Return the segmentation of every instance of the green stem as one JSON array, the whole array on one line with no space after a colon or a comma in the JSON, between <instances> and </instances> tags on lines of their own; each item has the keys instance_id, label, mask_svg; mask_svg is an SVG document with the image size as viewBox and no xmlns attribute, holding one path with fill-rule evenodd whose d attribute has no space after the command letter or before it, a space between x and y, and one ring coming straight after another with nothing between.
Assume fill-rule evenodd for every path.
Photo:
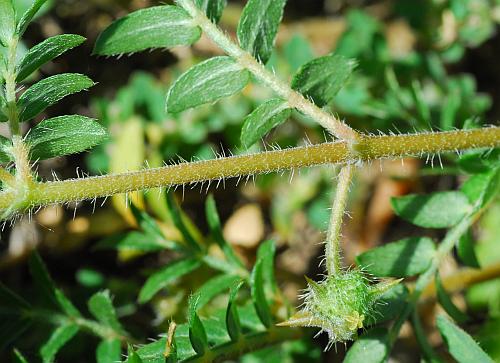
<instances>
[{"instance_id":1,"label":"green stem","mask_svg":"<svg viewBox=\"0 0 500 363\"><path fill-rule=\"evenodd\" d=\"M0 211L4 212L3 218L7 218L13 213L37 206L90 199L158 187L165 187L240 176L258 174L317 165L356 163L384 158L399 158L410 156L479 148L490 148L500 146L500 127L489 127L472 130L406 135L380 136L361 136L354 152L350 149L347 142L337 142L268 152L174 165L161 168L144 170L135 172L53 182L39 183L33 181L26 193L20 193L21 185L16 189L8 188L0 194Z\"/></svg>"},{"instance_id":2,"label":"green stem","mask_svg":"<svg viewBox=\"0 0 500 363\"><path fill-rule=\"evenodd\" d=\"M248 70L260 81L289 103L290 108L295 108L307 115L328 130L334 135L340 139L355 143L359 137L358 133L331 114L323 110L310 101L297 91L291 89L287 83L281 80L273 73L267 69L250 54L241 48L223 32L194 4L192 0L177 0L178 5L184 8L193 18L195 24L199 26L208 37L227 54L237 60L240 65Z\"/></svg>"},{"instance_id":3,"label":"green stem","mask_svg":"<svg viewBox=\"0 0 500 363\"><path fill-rule=\"evenodd\" d=\"M340 272L341 268L341 248L340 244L341 236L341 228L345 211L350 184L352 180L354 167L350 164L348 164L342 168L339 174L338 181L331 213L325 248L325 252L326 264L328 275L334 275Z\"/></svg>"}]
</instances>

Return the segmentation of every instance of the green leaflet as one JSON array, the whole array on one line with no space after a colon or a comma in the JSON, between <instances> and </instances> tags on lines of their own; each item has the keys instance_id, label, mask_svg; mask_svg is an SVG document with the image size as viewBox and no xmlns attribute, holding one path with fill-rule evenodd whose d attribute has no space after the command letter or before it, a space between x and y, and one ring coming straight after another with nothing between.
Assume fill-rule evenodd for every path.
<instances>
[{"instance_id":1,"label":"green leaflet","mask_svg":"<svg viewBox=\"0 0 500 363\"><path fill-rule=\"evenodd\" d=\"M62 116L49 119L43 121L33 128L32 128L25 141L30 145L30 155L32 160L44 159L81 152L89 149L99 144L107 138L107 130L94 120L83 116L75 115L69 116Z\"/></svg>"},{"instance_id":2,"label":"green leaflet","mask_svg":"<svg viewBox=\"0 0 500 363\"><path fill-rule=\"evenodd\" d=\"M114 22L99 35L94 48L94 54L105 55L119 55L125 53L137 52L152 48L169 48L182 45L189 45L197 41L201 35L201 30L198 26L193 26L191 17L182 8L175 6L168 5L166 6L158 6L136 11Z\"/></svg>"},{"instance_id":3,"label":"green leaflet","mask_svg":"<svg viewBox=\"0 0 500 363\"><path fill-rule=\"evenodd\" d=\"M263 63L267 63L273 50L275 40L278 30L279 25L282 19L286 0L249 0L246 5L243 11L238 25L237 32L238 39L242 48L246 50Z\"/></svg>"},{"instance_id":4,"label":"green leaflet","mask_svg":"<svg viewBox=\"0 0 500 363\"><path fill-rule=\"evenodd\" d=\"M109 327L118 332L122 332L123 328L118 320L114 306L113 306L109 291L109 290L99 292L95 293L88 301L88 306L89 310L96 319L103 324Z\"/></svg>"},{"instance_id":5,"label":"green leaflet","mask_svg":"<svg viewBox=\"0 0 500 363\"><path fill-rule=\"evenodd\" d=\"M349 349L343 362L346 363L356 363L360 362L367 363L380 363L385 362L389 352L388 344L389 346L387 329L383 328L375 328L364 334L357 340L354 343L350 349Z\"/></svg>"},{"instance_id":6,"label":"green leaflet","mask_svg":"<svg viewBox=\"0 0 500 363\"><path fill-rule=\"evenodd\" d=\"M94 83L91 79L84 75L68 73L52 76L42 80L30 87L27 91L23 93L18 102L18 106L21 111L20 116L20 121L27 121L33 118L50 106L54 104L63 98L70 95L92 87Z\"/></svg>"},{"instance_id":7,"label":"green leaflet","mask_svg":"<svg viewBox=\"0 0 500 363\"><path fill-rule=\"evenodd\" d=\"M264 286L263 265L263 259L258 259L252 271L251 275L250 280L252 299L257 313L262 324L267 328L271 326L273 321L272 315L266 297Z\"/></svg>"},{"instance_id":8,"label":"green leaflet","mask_svg":"<svg viewBox=\"0 0 500 363\"><path fill-rule=\"evenodd\" d=\"M105 340L100 342L97 348L96 353L96 357L97 363L115 363L121 361L121 342L117 339L111 339Z\"/></svg>"},{"instance_id":9,"label":"green leaflet","mask_svg":"<svg viewBox=\"0 0 500 363\"><path fill-rule=\"evenodd\" d=\"M210 20L215 23L218 23L222 15L224 9L227 4L227 0L195 0L195 4L201 9L202 9Z\"/></svg>"},{"instance_id":10,"label":"green leaflet","mask_svg":"<svg viewBox=\"0 0 500 363\"><path fill-rule=\"evenodd\" d=\"M241 134L241 141L244 146L248 148L264 136L271 130L285 121L290 117L292 110L288 106L288 102L278 98L274 98L262 104L249 115L245 119Z\"/></svg>"},{"instance_id":11,"label":"green leaflet","mask_svg":"<svg viewBox=\"0 0 500 363\"><path fill-rule=\"evenodd\" d=\"M79 327L75 324L69 324L65 325L62 325L56 328L52 333L48 341L41 347L40 352L42 358L44 363L52 363L58 351L78 333Z\"/></svg>"},{"instance_id":12,"label":"green leaflet","mask_svg":"<svg viewBox=\"0 0 500 363\"><path fill-rule=\"evenodd\" d=\"M15 14L12 2L12 0L0 0L0 44L7 46L11 39L15 31Z\"/></svg>"},{"instance_id":13,"label":"green leaflet","mask_svg":"<svg viewBox=\"0 0 500 363\"><path fill-rule=\"evenodd\" d=\"M173 249L175 246L173 242L156 238L149 234L136 231L128 232L111 236L100 241L94 248L97 249L131 250L145 252L154 252L166 249Z\"/></svg>"},{"instance_id":14,"label":"green leaflet","mask_svg":"<svg viewBox=\"0 0 500 363\"><path fill-rule=\"evenodd\" d=\"M379 277L407 277L416 275L425 271L429 266L434 256L436 251L434 243L430 238L424 237L413 237L386 244L381 246L367 251L357 256L356 259L357 264L361 266L364 271Z\"/></svg>"},{"instance_id":15,"label":"green leaflet","mask_svg":"<svg viewBox=\"0 0 500 363\"><path fill-rule=\"evenodd\" d=\"M128 356L126 360L127 363L143 363L143 361L140 356L133 348L129 343L128 348Z\"/></svg>"},{"instance_id":16,"label":"green leaflet","mask_svg":"<svg viewBox=\"0 0 500 363\"><path fill-rule=\"evenodd\" d=\"M314 59L302 66L292 80L292 88L306 96L311 98L317 105L321 107L330 103L334 97L347 82L356 65L355 61L339 55L331 54L326 56Z\"/></svg>"},{"instance_id":17,"label":"green leaflet","mask_svg":"<svg viewBox=\"0 0 500 363\"><path fill-rule=\"evenodd\" d=\"M497 193L500 187L500 167L493 167L489 171L473 175L461 186L461 190L467 197L471 203L476 204L476 207L480 208L486 205Z\"/></svg>"},{"instance_id":18,"label":"green leaflet","mask_svg":"<svg viewBox=\"0 0 500 363\"><path fill-rule=\"evenodd\" d=\"M182 212L175 200L174 193L166 193L166 198L169 212L173 222L175 226L181 233L184 239L186 246L193 251L201 252L201 247L192 234L185 222L183 217Z\"/></svg>"},{"instance_id":19,"label":"green leaflet","mask_svg":"<svg viewBox=\"0 0 500 363\"><path fill-rule=\"evenodd\" d=\"M200 309L216 296L228 289L236 283L242 279L238 276L229 275L225 274L221 274L214 277L205 282L201 288L197 292L198 298L197 307Z\"/></svg>"},{"instance_id":20,"label":"green leaflet","mask_svg":"<svg viewBox=\"0 0 500 363\"><path fill-rule=\"evenodd\" d=\"M17 34L20 38L24 33L29 24L40 9L47 1L48 0L35 0L32 5L23 15L18 24L17 29Z\"/></svg>"},{"instance_id":21,"label":"green leaflet","mask_svg":"<svg viewBox=\"0 0 500 363\"><path fill-rule=\"evenodd\" d=\"M188 314L189 334L189 338L192 346L196 353L201 356L204 354L208 347L208 340L206 332L202 322L197 313L198 302L199 300L199 295L195 294L190 297L189 301Z\"/></svg>"},{"instance_id":22,"label":"green leaflet","mask_svg":"<svg viewBox=\"0 0 500 363\"><path fill-rule=\"evenodd\" d=\"M201 105L214 102L222 98L230 96L238 92L244 88L249 81L250 73L235 61L233 58L225 56L211 58L192 67L177 79L168 92L166 101L167 107L167 112L176 113Z\"/></svg>"},{"instance_id":23,"label":"green leaflet","mask_svg":"<svg viewBox=\"0 0 500 363\"><path fill-rule=\"evenodd\" d=\"M437 326L452 356L460 363L467 363L471 362L478 363L493 363L493 361L479 346L470 335L460 328L443 315L437 317Z\"/></svg>"},{"instance_id":24,"label":"green leaflet","mask_svg":"<svg viewBox=\"0 0 500 363\"><path fill-rule=\"evenodd\" d=\"M228 334L233 342L238 341L242 333L240 320L238 312L237 307L236 301L239 290L244 282L242 281L233 286L230 291L229 299L228 304L226 311L226 326Z\"/></svg>"},{"instance_id":25,"label":"green leaflet","mask_svg":"<svg viewBox=\"0 0 500 363\"><path fill-rule=\"evenodd\" d=\"M0 163L6 163L12 161L12 157L8 151L7 150L8 148L12 146L12 144L11 140L5 137L0 135Z\"/></svg>"},{"instance_id":26,"label":"green leaflet","mask_svg":"<svg viewBox=\"0 0 500 363\"><path fill-rule=\"evenodd\" d=\"M28 363L28 361L26 359L19 350L15 349L14 350L14 362L17 363Z\"/></svg>"},{"instance_id":27,"label":"green leaflet","mask_svg":"<svg viewBox=\"0 0 500 363\"><path fill-rule=\"evenodd\" d=\"M451 227L458 223L461 219L471 211L471 206L467 198L462 192L456 191L448 191L444 192L440 192L424 195L409 195L391 199L392 208L398 216L418 226L428 228L446 228Z\"/></svg>"},{"instance_id":28,"label":"green leaflet","mask_svg":"<svg viewBox=\"0 0 500 363\"><path fill-rule=\"evenodd\" d=\"M146 303L160 290L166 286L172 281L188 273L193 271L199 267L202 263L197 259L184 259L172 263L168 265L148 278L147 280L141 289L138 299L139 303Z\"/></svg>"},{"instance_id":29,"label":"green leaflet","mask_svg":"<svg viewBox=\"0 0 500 363\"><path fill-rule=\"evenodd\" d=\"M461 236L457 244L456 248L457 254L460 260L467 266L475 268L481 268L479 263L474 246L474 240L471 229L469 229L468 232Z\"/></svg>"},{"instance_id":30,"label":"green leaflet","mask_svg":"<svg viewBox=\"0 0 500 363\"><path fill-rule=\"evenodd\" d=\"M19 83L47 62L59 56L65 52L83 43L87 39L81 36L70 34L64 34L49 38L30 49L20 62L18 66L18 74L16 80Z\"/></svg>"},{"instance_id":31,"label":"green leaflet","mask_svg":"<svg viewBox=\"0 0 500 363\"><path fill-rule=\"evenodd\" d=\"M448 315L454 319L458 323L463 324L469 320L468 316L464 313L455 305L446 291L443 285L440 277L438 273L437 273L435 278L436 292L438 300L440 304L444 309Z\"/></svg>"}]
</instances>

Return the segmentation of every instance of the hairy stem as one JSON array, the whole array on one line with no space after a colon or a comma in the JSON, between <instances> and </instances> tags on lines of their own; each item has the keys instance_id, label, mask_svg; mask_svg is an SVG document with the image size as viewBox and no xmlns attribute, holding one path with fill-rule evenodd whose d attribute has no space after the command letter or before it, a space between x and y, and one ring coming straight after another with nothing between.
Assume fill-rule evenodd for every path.
<instances>
[{"instance_id":1,"label":"hairy stem","mask_svg":"<svg viewBox=\"0 0 500 363\"><path fill-rule=\"evenodd\" d=\"M340 233L348 195L354 167L350 164L346 164L340 171L332 209L325 247L325 252L326 264L328 275L334 275L340 272L341 268L341 248L340 244L341 238L341 233Z\"/></svg>"},{"instance_id":2,"label":"hairy stem","mask_svg":"<svg viewBox=\"0 0 500 363\"><path fill-rule=\"evenodd\" d=\"M301 94L291 89L289 85L280 79L273 73L267 69L250 54L246 51L242 49L223 32L194 4L192 0L177 0L177 3L182 7L193 17L195 24L199 26L210 39L227 54L237 60L240 65L250 71L257 79L270 88L283 99L288 101L290 107L298 110L309 116L337 137L350 143L355 143L358 138L358 133L331 114L323 110L307 99Z\"/></svg>"},{"instance_id":3,"label":"hairy stem","mask_svg":"<svg viewBox=\"0 0 500 363\"><path fill-rule=\"evenodd\" d=\"M355 163L384 158L399 158L410 156L479 148L490 148L500 146L500 127L491 127L473 130L386 136L361 136L355 151L351 150L346 142L336 142L269 152L181 164L127 173L43 183L32 182L29 188L29 193L18 193L22 186L15 189L7 188L0 195L0 211L4 212L3 218L9 217L5 212L11 213L32 207L90 199L158 187L165 187L240 176L258 174L317 165Z\"/></svg>"}]
</instances>

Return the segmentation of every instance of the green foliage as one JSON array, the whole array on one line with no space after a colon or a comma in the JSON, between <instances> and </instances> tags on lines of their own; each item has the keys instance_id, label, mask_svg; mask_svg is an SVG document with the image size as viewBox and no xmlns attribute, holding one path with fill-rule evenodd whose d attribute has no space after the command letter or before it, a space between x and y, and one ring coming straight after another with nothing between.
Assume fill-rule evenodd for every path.
<instances>
[{"instance_id":1,"label":"green foliage","mask_svg":"<svg viewBox=\"0 0 500 363\"><path fill-rule=\"evenodd\" d=\"M190 23L191 18L184 10L176 6L168 6L160 6L139 10L124 17L114 22L106 29L102 32L96 42L94 49L94 53L100 55L117 55L121 54L141 51L152 48L169 48L182 45L189 45L197 41L201 34L199 27L193 26Z\"/></svg>"},{"instance_id":2,"label":"green foliage","mask_svg":"<svg viewBox=\"0 0 500 363\"><path fill-rule=\"evenodd\" d=\"M218 23L222 15L224 9L227 3L227 0L195 0L196 5L202 10L203 10L207 17L215 23Z\"/></svg>"},{"instance_id":3,"label":"green foliage","mask_svg":"<svg viewBox=\"0 0 500 363\"><path fill-rule=\"evenodd\" d=\"M330 55L318 58L311 61L302 66L292 80L292 88L309 97L320 107L329 104L340 90L347 82L353 71L356 66L356 62L339 55Z\"/></svg>"},{"instance_id":4,"label":"green foliage","mask_svg":"<svg viewBox=\"0 0 500 363\"><path fill-rule=\"evenodd\" d=\"M107 132L99 123L92 119L83 116L74 115L70 116L61 116L45 120L41 122L31 130L30 134L27 136L26 141L30 148L30 152L32 160L39 160L76 153L87 150L101 143L107 136Z\"/></svg>"},{"instance_id":5,"label":"green foliage","mask_svg":"<svg viewBox=\"0 0 500 363\"><path fill-rule=\"evenodd\" d=\"M440 332L447 345L452 356L460 363L471 362L493 362L490 357L486 354L472 338L472 337L447 318L441 315L437 319L437 325Z\"/></svg>"},{"instance_id":6,"label":"green foliage","mask_svg":"<svg viewBox=\"0 0 500 363\"><path fill-rule=\"evenodd\" d=\"M53 362L55 357L59 350L77 334L80 328L75 324L68 324L66 325L62 325L56 328L52 333L48 341L42 346L40 350L40 354L42 358L44 363Z\"/></svg>"},{"instance_id":7,"label":"green foliage","mask_svg":"<svg viewBox=\"0 0 500 363\"><path fill-rule=\"evenodd\" d=\"M237 31L238 39L242 48L246 50L263 63L267 63L273 50L275 40L280 22L282 18L286 0L249 0L244 9L240 18Z\"/></svg>"},{"instance_id":8,"label":"green foliage","mask_svg":"<svg viewBox=\"0 0 500 363\"><path fill-rule=\"evenodd\" d=\"M441 279L437 273L435 280L437 296L438 300L441 305L450 316L457 322L461 324L465 323L469 319L467 315L460 310L456 306L452 301L450 297L444 288L442 284Z\"/></svg>"},{"instance_id":9,"label":"green foliage","mask_svg":"<svg viewBox=\"0 0 500 363\"><path fill-rule=\"evenodd\" d=\"M420 238L408 238L386 244L380 247L374 248L357 256L356 261L365 271L376 276L385 277L407 277L417 275L425 271L429 266L435 254L435 247L434 242L429 238L424 237Z\"/></svg>"},{"instance_id":10,"label":"green foliage","mask_svg":"<svg viewBox=\"0 0 500 363\"><path fill-rule=\"evenodd\" d=\"M168 92L166 103L168 112L173 113L178 113L190 108L217 101L222 98L230 96L240 91L249 83L250 73L234 60L230 57L214 57L195 66L190 69L177 79Z\"/></svg>"},{"instance_id":11,"label":"green foliage","mask_svg":"<svg viewBox=\"0 0 500 363\"><path fill-rule=\"evenodd\" d=\"M262 104L249 115L245 119L241 134L241 142L246 148L251 146L274 128L287 120L290 116L292 111L288 106L288 102L284 100L275 98L277 99L272 99Z\"/></svg>"},{"instance_id":12,"label":"green foliage","mask_svg":"<svg viewBox=\"0 0 500 363\"><path fill-rule=\"evenodd\" d=\"M17 30L16 32L18 36L22 36L26 30L29 24L30 23L41 8L43 6L47 3L47 0L34 0L30 8L26 10L26 11L22 16L20 20L17 25Z\"/></svg>"},{"instance_id":13,"label":"green foliage","mask_svg":"<svg viewBox=\"0 0 500 363\"><path fill-rule=\"evenodd\" d=\"M58 57L69 50L81 44L85 41L84 37L78 35L68 34L64 34L56 36L47 39L29 50L19 63L18 68L18 72L16 80L18 82L22 81L46 63Z\"/></svg>"},{"instance_id":14,"label":"green foliage","mask_svg":"<svg viewBox=\"0 0 500 363\"><path fill-rule=\"evenodd\" d=\"M388 338L388 332L386 329L378 328L372 330L367 333L362 335L353 345L349 350L344 360L345 363L363 362L370 363L381 363L386 361L389 352L388 345L389 345Z\"/></svg>"},{"instance_id":15,"label":"green foliage","mask_svg":"<svg viewBox=\"0 0 500 363\"><path fill-rule=\"evenodd\" d=\"M447 192L439 192L426 195L410 195L392 199L392 205L395 212L404 219L418 226L429 228L445 228L454 226L466 215L471 211L471 206L466 196L462 193L458 191L451 191Z\"/></svg>"},{"instance_id":16,"label":"green foliage","mask_svg":"<svg viewBox=\"0 0 500 363\"><path fill-rule=\"evenodd\" d=\"M22 110L20 114L20 121L29 121L50 106L56 103L62 99L72 94L88 89L94 85L94 82L84 75L78 74L61 74L52 76L38 82L26 90L19 99L18 106Z\"/></svg>"},{"instance_id":17,"label":"green foliage","mask_svg":"<svg viewBox=\"0 0 500 363\"><path fill-rule=\"evenodd\" d=\"M12 0L0 0L0 45L6 46L10 41L15 31L15 15Z\"/></svg>"}]
</instances>

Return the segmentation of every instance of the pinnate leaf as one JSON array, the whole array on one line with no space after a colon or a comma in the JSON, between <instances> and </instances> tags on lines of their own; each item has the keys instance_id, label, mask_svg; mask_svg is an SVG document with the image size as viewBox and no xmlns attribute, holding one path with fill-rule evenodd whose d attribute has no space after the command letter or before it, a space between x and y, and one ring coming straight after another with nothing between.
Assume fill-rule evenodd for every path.
<instances>
[{"instance_id":1,"label":"pinnate leaf","mask_svg":"<svg viewBox=\"0 0 500 363\"><path fill-rule=\"evenodd\" d=\"M42 358L44 363L49 363L53 362L56 355L62 347L74 337L79 331L79 327L75 324L66 324L58 327L53 331L48 341L41 347L40 352Z\"/></svg>"},{"instance_id":2,"label":"pinnate leaf","mask_svg":"<svg viewBox=\"0 0 500 363\"><path fill-rule=\"evenodd\" d=\"M41 122L31 130L26 139L27 142L30 146L30 155L32 160L39 160L81 152L89 149L99 144L107 138L107 133L104 127L94 120L87 117L76 115L71 115L67 116L61 116L45 120Z\"/></svg>"},{"instance_id":3,"label":"pinnate leaf","mask_svg":"<svg viewBox=\"0 0 500 363\"><path fill-rule=\"evenodd\" d=\"M21 110L20 117L20 121L27 121L33 118L50 106L67 96L87 89L93 86L94 82L86 76L79 74L59 74L42 80L32 86L20 97L18 106Z\"/></svg>"},{"instance_id":4,"label":"pinnate leaf","mask_svg":"<svg viewBox=\"0 0 500 363\"><path fill-rule=\"evenodd\" d=\"M153 48L170 48L182 45L189 45L197 41L201 34L201 28L192 25L192 20L185 10L176 6L167 5L165 6L157 6L136 11L114 22L99 35L94 48L94 54L105 55L119 55L125 53L137 52Z\"/></svg>"},{"instance_id":5,"label":"pinnate leaf","mask_svg":"<svg viewBox=\"0 0 500 363\"><path fill-rule=\"evenodd\" d=\"M391 201L393 209L397 215L410 222L418 226L428 228L446 228L451 227L458 223L465 215L471 211L471 206L467 198L462 192L456 191L449 191L445 192L440 192L424 195L410 195L394 198Z\"/></svg>"},{"instance_id":6,"label":"pinnate leaf","mask_svg":"<svg viewBox=\"0 0 500 363\"><path fill-rule=\"evenodd\" d=\"M12 2L12 0L0 0L0 44L6 46L12 37L15 31L15 14Z\"/></svg>"},{"instance_id":7,"label":"pinnate leaf","mask_svg":"<svg viewBox=\"0 0 500 363\"><path fill-rule=\"evenodd\" d=\"M383 277L407 277L416 275L425 271L429 266L436 251L434 243L431 239L426 237L419 238L412 237L389 243L362 253L355 258L358 265L362 266L363 270L376 276Z\"/></svg>"},{"instance_id":8,"label":"pinnate leaf","mask_svg":"<svg viewBox=\"0 0 500 363\"><path fill-rule=\"evenodd\" d=\"M167 95L167 111L171 113L176 113L201 105L214 102L222 98L230 96L240 91L248 84L250 76L249 72L236 62L233 58L225 56L211 58L194 66L180 76L170 89Z\"/></svg>"},{"instance_id":9,"label":"pinnate leaf","mask_svg":"<svg viewBox=\"0 0 500 363\"><path fill-rule=\"evenodd\" d=\"M81 36L72 34L64 34L51 37L30 49L27 54L23 57L18 66L18 74L16 80L18 82L22 81L48 61L52 60L69 50L83 43L87 39Z\"/></svg>"},{"instance_id":10,"label":"pinnate leaf","mask_svg":"<svg viewBox=\"0 0 500 363\"><path fill-rule=\"evenodd\" d=\"M317 105L321 107L329 104L340 90L347 82L349 78L356 66L356 61L337 55L331 54L326 56L314 59L301 67L293 78L292 83L292 88L306 96L311 98Z\"/></svg>"},{"instance_id":11,"label":"pinnate leaf","mask_svg":"<svg viewBox=\"0 0 500 363\"><path fill-rule=\"evenodd\" d=\"M29 9L24 13L19 22L17 28L17 32L18 36L22 36L26 30L29 24L33 19L42 6L48 1L46 0L35 0Z\"/></svg>"},{"instance_id":12,"label":"pinnate leaf","mask_svg":"<svg viewBox=\"0 0 500 363\"><path fill-rule=\"evenodd\" d=\"M227 0L195 0L196 5L205 12L205 13L210 20L215 23L218 23L222 15L224 9L227 3Z\"/></svg>"},{"instance_id":13,"label":"pinnate leaf","mask_svg":"<svg viewBox=\"0 0 500 363\"><path fill-rule=\"evenodd\" d=\"M108 339L110 340L105 340L99 343L96 352L96 357L97 363L115 363L120 361L121 357L121 344L120 340L116 339Z\"/></svg>"},{"instance_id":14,"label":"pinnate leaf","mask_svg":"<svg viewBox=\"0 0 500 363\"><path fill-rule=\"evenodd\" d=\"M471 362L480 363L493 363L493 361L479 346L470 335L460 328L443 315L437 317L437 326L452 356L460 363L467 363Z\"/></svg>"},{"instance_id":15,"label":"pinnate leaf","mask_svg":"<svg viewBox=\"0 0 500 363\"><path fill-rule=\"evenodd\" d=\"M140 303L144 303L148 301L160 290L165 287L174 280L200 267L201 263L198 259L184 259L172 263L168 265L148 278L141 290L138 299Z\"/></svg>"},{"instance_id":16,"label":"pinnate leaf","mask_svg":"<svg viewBox=\"0 0 500 363\"><path fill-rule=\"evenodd\" d=\"M249 52L256 58L265 64L269 59L273 50L275 39L278 31L279 25L282 19L286 0L249 0L246 5L242 13L237 30L237 34L241 47Z\"/></svg>"},{"instance_id":17,"label":"pinnate leaf","mask_svg":"<svg viewBox=\"0 0 500 363\"><path fill-rule=\"evenodd\" d=\"M109 291L105 290L100 292L95 293L88 301L88 306L89 310L96 319L103 324L110 327L116 331L122 331L123 329L119 321L118 320L114 306L113 306Z\"/></svg>"},{"instance_id":18,"label":"pinnate leaf","mask_svg":"<svg viewBox=\"0 0 500 363\"><path fill-rule=\"evenodd\" d=\"M241 134L241 138L242 144L246 147L250 147L274 128L284 122L290 117L292 110L288 106L288 102L284 100L276 98L277 99L272 99L262 104L249 115L245 119Z\"/></svg>"}]
</instances>

